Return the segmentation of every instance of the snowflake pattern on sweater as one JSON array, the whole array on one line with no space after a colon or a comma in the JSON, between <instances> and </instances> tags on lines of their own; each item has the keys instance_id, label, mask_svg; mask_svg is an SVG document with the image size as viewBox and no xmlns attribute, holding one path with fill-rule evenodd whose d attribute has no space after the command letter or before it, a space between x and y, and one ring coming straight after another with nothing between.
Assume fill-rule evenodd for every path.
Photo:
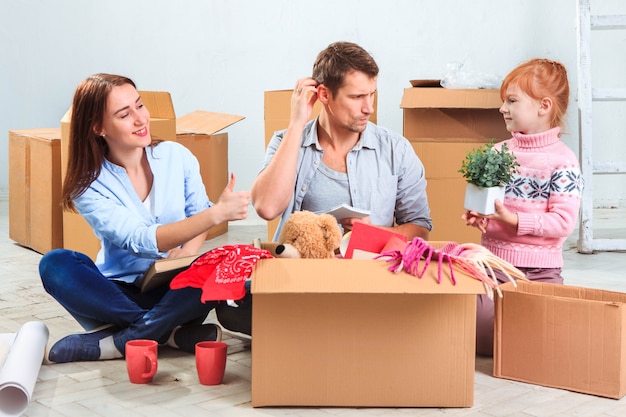
<instances>
[{"instance_id":1,"label":"snowflake pattern on sweater","mask_svg":"<svg viewBox=\"0 0 626 417\"><path fill-rule=\"evenodd\" d=\"M565 166L553 172L549 180L545 181L531 177L516 176L506 187L506 193L512 195L516 198L527 199L548 199L551 195L558 194L570 194L581 195L583 181L580 171L576 165L572 164L571 166Z\"/></svg>"}]
</instances>

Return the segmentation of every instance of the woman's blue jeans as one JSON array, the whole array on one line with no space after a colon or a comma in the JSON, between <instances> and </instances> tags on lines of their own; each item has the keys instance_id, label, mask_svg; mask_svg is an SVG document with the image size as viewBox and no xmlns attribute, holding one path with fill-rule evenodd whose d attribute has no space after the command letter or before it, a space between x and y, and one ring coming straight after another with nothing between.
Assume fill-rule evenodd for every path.
<instances>
[{"instance_id":1,"label":"woman's blue jeans","mask_svg":"<svg viewBox=\"0 0 626 417\"><path fill-rule=\"evenodd\" d=\"M210 311L216 306L217 302L202 303L200 300L202 289L188 287L171 291L167 286L143 294L134 284L110 280L103 276L89 257L81 253L65 249L54 249L43 256L38 266L44 289L62 305L78 322L85 330L89 331L106 324L112 324L122 329L113 336L116 348L124 354L126 341L136 339L150 339L165 343L173 329L177 326L192 323L202 323Z\"/></svg>"}]
</instances>

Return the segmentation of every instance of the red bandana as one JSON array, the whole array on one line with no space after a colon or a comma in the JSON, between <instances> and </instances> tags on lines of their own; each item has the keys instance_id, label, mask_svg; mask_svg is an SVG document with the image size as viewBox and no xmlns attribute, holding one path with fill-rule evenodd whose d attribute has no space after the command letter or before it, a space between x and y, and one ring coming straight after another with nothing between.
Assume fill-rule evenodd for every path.
<instances>
[{"instance_id":1,"label":"red bandana","mask_svg":"<svg viewBox=\"0 0 626 417\"><path fill-rule=\"evenodd\" d=\"M186 287L202 288L201 302L224 300L241 300L245 294L244 282L250 276L255 263L260 259L273 257L268 250L256 248L250 245L226 245L209 251L202 255L191 264L189 268L176 276L170 283L170 289L178 289Z\"/></svg>"}]
</instances>

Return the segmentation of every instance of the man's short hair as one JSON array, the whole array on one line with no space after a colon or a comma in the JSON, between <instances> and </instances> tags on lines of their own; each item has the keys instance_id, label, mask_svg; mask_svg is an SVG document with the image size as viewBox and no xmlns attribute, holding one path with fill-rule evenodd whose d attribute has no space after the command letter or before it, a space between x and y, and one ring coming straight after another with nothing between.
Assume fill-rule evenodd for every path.
<instances>
[{"instance_id":1,"label":"man's short hair","mask_svg":"<svg viewBox=\"0 0 626 417\"><path fill-rule=\"evenodd\" d=\"M374 59L370 54L357 44L349 42L335 42L319 53L313 66L312 78L329 89L333 95L342 87L346 75L353 72L361 72L373 78L378 75L379 69Z\"/></svg>"}]
</instances>

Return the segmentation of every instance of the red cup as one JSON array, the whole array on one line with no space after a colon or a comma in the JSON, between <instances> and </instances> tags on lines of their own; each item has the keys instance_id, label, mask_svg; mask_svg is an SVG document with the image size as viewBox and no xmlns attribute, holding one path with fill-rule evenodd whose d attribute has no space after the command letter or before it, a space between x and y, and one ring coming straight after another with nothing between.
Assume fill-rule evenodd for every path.
<instances>
[{"instance_id":1,"label":"red cup","mask_svg":"<svg viewBox=\"0 0 626 417\"><path fill-rule=\"evenodd\" d=\"M151 382L158 369L157 357L158 345L156 341L152 340L139 339L126 342L125 353L128 375L131 383L142 384Z\"/></svg>"},{"instance_id":2,"label":"red cup","mask_svg":"<svg viewBox=\"0 0 626 417\"><path fill-rule=\"evenodd\" d=\"M227 344L223 342L211 341L197 342L195 347L196 367L200 383L204 385L218 385L222 383L225 371L227 354Z\"/></svg>"}]
</instances>

